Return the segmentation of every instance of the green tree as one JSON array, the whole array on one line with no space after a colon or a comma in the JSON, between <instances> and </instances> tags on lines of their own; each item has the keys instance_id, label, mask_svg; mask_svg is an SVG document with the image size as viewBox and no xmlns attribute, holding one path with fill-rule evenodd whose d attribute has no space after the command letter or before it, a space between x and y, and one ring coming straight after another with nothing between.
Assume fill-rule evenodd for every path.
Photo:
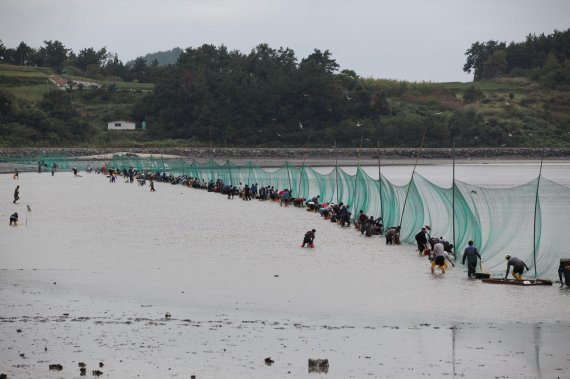
<instances>
[{"instance_id":1,"label":"green tree","mask_svg":"<svg viewBox=\"0 0 570 379\"><path fill-rule=\"evenodd\" d=\"M489 80L503 75L506 73L507 69L506 50L500 49L502 50L494 50L489 56L484 63L482 67L481 72L480 79Z\"/></svg>"},{"instance_id":2,"label":"green tree","mask_svg":"<svg viewBox=\"0 0 570 379\"><path fill-rule=\"evenodd\" d=\"M105 61L108 59L109 55L105 47L101 48L100 50L96 50L91 47L81 50L77 56L75 63L76 67L80 68L81 70L88 71L89 67L92 73L100 71Z\"/></svg>"},{"instance_id":3,"label":"green tree","mask_svg":"<svg viewBox=\"0 0 570 379\"><path fill-rule=\"evenodd\" d=\"M33 59L36 52L33 48L29 46L24 42L22 40L18 46L11 56L10 63L18 65L25 66L30 65Z\"/></svg>"},{"instance_id":4,"label":"green tree","mask_svg":"<svg viewBox=\"0 0 570 379\"><path fill-rule=\"evenodd\" d=\"M53 41L44 41L44 45L38 50L36 64L49 67L53 69L57 72L61 72L64 66L68 59L68 54L70 50L66 48L61 42L57 40Z\"/></svg>"},{"instance_id":5,"label":"green tree","mask_svg":"<svg viewBox=\"0 0 570 379\"><path fill-rule=\"evenodd\" d=\"M141 57L137 57L139 58L136 58L129 70L129 79L143 82L147 74L147 64L145 59Z\"/></svg>"},{"instance_id":6,"label":"green tree","mask_svg":"<svg viewBox=\"0 0 570 379\"><path fill-rule=\"evenodd\" d=\"M466 51L465 55L467 56L463 71L470 73L473 71L474 75L474 81L482 80L486 78L485 65L492 64L494 68L489 72L493 73L496 69L495 65L500 64L501 55L497 55L489 61L489 59L496 51L505 50L507 45L503 42L501 43L491 40L485 43L476 42Z\"/></svg>"},{"instance_id":7,"label":"green tree","mask_svg":"<svg viewBox=\"0 0 570 379\"><path fill-rule=\"evenodd\" d=\"M125 78L126 72L125 66L119 58L117 54L115 54L107 60L104 64L103 68L103 72L107 75L113 76L121 78Z\"/></svg>"},{"instance_id":8,"label":"green tree","mask_svg":"<svg viewBox=\"0 0 570 379\"><path fill-rule=\"evenodd\" d=\"M7 49L5 45L3 43L1 39L0 41L0 60L1 62L5 62L6 61L6 57Z\"/></svg>"}]
</instances>

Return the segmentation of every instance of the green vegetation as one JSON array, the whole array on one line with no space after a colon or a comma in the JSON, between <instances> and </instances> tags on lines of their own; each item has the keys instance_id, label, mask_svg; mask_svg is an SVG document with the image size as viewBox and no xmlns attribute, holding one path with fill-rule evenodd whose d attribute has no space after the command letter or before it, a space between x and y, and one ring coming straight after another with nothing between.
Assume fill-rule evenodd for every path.
<instances>
[{"instance_id":1,"label":"green vegetation","mask_svg":"<svg viewBox=\"0 0 570 379\"><path fill-rule=\"evenodd\" d=\"M548 88L570 89L570 62L569 58L570 34L570 29L562 32L555 30L553 34L547 36L543 34L539 35L529 34L524 42L517 43L513 42L509 44L492 40L483 43L475 41L466 53L467 58L463 70L469 73L473 71L475 81L486 80L507 76L516 77L528 77Z\"/></svg>"},{"instance_id":2,"label":"green vegetation","mask_svg":"<svg viewBox=\"0 0 570 379\"><path fill-rule=\"evenodd\" d=\"M152 65L155 61L159 66L163 66L173 64L175 64L178 58L183 51L178 47L172 49L167 51L163 51L152 53L147 54L141 58L146 62L147 65ZM132 65L136 62L135 61L131 61L126 63L127 66Z\"/></svg>"},{"instance_id":3,"label":"green vegetation","mask_svg":"<svg viewBox=\"0 0 570 379\"><path fill-rule=\"evenodd\" d=\"M162 53L138 58L127 66L104 50L84 49L76 55L57 41L46 41L45 46L35 51L23 43L16 49L6 49L0 41L0 54L5 63L0 65L0 146L244 146L277 147L309 146L316 147L375 147L378 141L384 147L418 147L425 128L427 132L424 146L433 147L511 147L570 146L570 77L565 74L569 67L570 31L537 37L529 36L524 44L490 42L474 44L467 52L466 71L474 71L476 80L471 83L417 83L359 77L353 70L341 70L329 51L317 50L300 61L289 48L274 49L263 43L247 54L210 45L167 52L170 59L177 54L176 63L161 66L156 58ZM130 132L106 131L107 122L114 120L134 120L139 128L143 120L149 129ZM71 86L65 90L57 89L48 79L55 76ZM46 63L49 68L30 67L38 62ZM98 84L99 88L88 88L90 83Z\"/></svg>"}]
</instances>

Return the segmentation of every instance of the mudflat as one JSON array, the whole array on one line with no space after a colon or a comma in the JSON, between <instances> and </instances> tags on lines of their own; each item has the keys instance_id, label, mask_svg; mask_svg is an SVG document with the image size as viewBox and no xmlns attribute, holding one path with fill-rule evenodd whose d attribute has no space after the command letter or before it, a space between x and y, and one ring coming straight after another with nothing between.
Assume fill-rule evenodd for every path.
<instances>
[{"instance_id":1,"label":"mudflat","mask_svg":"<svg viewBox=\"0 0 570 379\"><path fill-rule=\"evenodd\" d=\"M328 377L333 378L450 376L479 377L570 377L570 353L567 349L570 332L570 291L556 283L551 287L494 286L467 279L466 268L458 264L443 274L431 274L428 260L417 255L413 245L387 246L382 238L366 236L322 219L318 214L269 202L230 200L221 195L175 185L156 183L156 191L120 180L112 184L103 175L81 173L81 178L67 173L21 173L17 182L9 175L1 175L0 192L6 195L0 208L2 245L0 262L0 371L10 378L80 377L82 367L90 377L95 371L104 377L122 378L141 377L254 378ZM309 373L308 359L329 359L328 373ZM306 230L316 228L315 249L299 247ZM8 216L16 210L20 216L19 227L8 226ZM10 202L14 185L21 185L20 204Z\"/></svg>"}]
</instances>

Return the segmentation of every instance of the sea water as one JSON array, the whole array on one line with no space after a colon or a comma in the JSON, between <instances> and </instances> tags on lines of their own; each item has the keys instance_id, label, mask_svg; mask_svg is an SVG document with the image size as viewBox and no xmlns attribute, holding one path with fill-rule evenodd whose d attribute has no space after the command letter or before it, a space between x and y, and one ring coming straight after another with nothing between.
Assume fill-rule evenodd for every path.
<instances>
[{"instance_id":1,"label":"sea water","mask_svg":"<svg viewBox=\"0 0 570 379\"><path fill-rule=\"evenodd\" d=\"M72 376L78 361L88 361L91 366L104 359L110 377L154 376L159 377L187 377L194 372L200 377L307 377L307 358L329 358L332 362L328 377L408 377L461 374L468 377L505 375L540 376L569 375L569 357L565 349L569 336L570 292L557 286L526 288L486 284L467 278L466 268L458 264L446 273L431 275L428 260L418 256L413 245L387 246L381 237L366 238L356 231L325 221L317 214L271 202L229 200L222 195L176 185L156 183L156 192L120 179L114 184L100 174L58 172L54 175L23 172L17 181L8 175L1 175L0 192L5 195L1 208L0 297L1 332L0 370L16 377L46 377L48 363L64 363L66 377ZM537 165L485 165L456 167L457 179L476 184L514 185L532 180L539 173ZM450 185L450 165L418 167L417 172L441 186ZM544 177L567 185L570 164L545 164ZM411 174L411 166L390 166L382 172L391 181L404 183ZM316 228L315 249L299 248L305 231ZM19 212L20 226L8 227L8 215ZM20 185L20 202L13 205L11 195L15 186ZM271 368L262 362L269 355L277 361Z\"/></svg>"}]
</instances>

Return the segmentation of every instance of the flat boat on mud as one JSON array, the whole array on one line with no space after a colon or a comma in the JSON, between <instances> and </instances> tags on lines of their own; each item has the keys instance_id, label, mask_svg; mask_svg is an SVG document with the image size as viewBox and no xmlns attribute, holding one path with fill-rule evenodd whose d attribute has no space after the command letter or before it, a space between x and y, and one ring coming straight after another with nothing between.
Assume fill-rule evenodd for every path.
<instances>
[{"instance_id":1,"label":"flat boat on mud","mask_svg":"<svg viewBox=\"0 0 570 379\"><path fill-rule=\"evenodd\" d=\"M500 284L516 285L523 286L549 285L551 286L554 283L550 280L544 279L519 280L513 279L491 278L485 278L481 280L483 283Z\"/></svg>"}]
</instances>

